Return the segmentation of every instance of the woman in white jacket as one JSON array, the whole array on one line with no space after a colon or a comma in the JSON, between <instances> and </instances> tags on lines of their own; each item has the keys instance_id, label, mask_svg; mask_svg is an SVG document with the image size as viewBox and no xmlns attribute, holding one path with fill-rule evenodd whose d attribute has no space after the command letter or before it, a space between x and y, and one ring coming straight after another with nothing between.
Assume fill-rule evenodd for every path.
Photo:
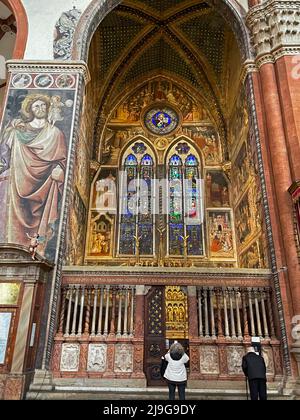
<instances>
[{"instance_id":1,"label":"woman in white jacket","mask_svg":"<svg viewBox=\"0 0 300 420\"><path fill-rule=\"evenodd\" d=\"M168 363L167 367L165 371L164 377L167 381L169 389L169 400L175 400L176 385L178 388L179 400L185 400L185 391L187 380L187 373L185 364L189 361L189 357L185 353L184 349L180 343L175 342L175 343L171 345L169 352L165 355L165 359Z\"/></svg>"}]
</instances>

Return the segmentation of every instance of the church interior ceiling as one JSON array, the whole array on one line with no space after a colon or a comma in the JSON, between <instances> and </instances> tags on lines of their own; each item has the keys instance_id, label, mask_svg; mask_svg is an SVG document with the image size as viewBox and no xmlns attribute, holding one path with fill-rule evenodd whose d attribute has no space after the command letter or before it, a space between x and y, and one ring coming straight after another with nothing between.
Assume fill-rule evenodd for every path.
<instances>
[{"instance_id":1,"label":"church interior ceiling","mask_svg":"<svg viewBox=\"0 0 300 420\"><path fill-rule=\"evenodd\" d=\"M219 129L223 134L224 142L227 135L227 129L225 120L229 105L225 105L229 72L226 59L230 50L239 56L237 44L229 27L219 14L217 10L204 1L179 1L173 0L168 2L130 1L125 1L106 17L95 33L93 59L99 79L99 83L97 87L99 107L95 137L99 139L99 130L101 115L106 114L112 109L114 99L130 85L152 74L167 74L197 90L198 95L210 110ZM95 151L100 146L95 144Z\"/></svg>"},{"instance_id":2,"label":"church interior ceiling","mask_svg":"<svg viewBox=\"0 0 300 420\"><path fill-rule=\"evenodd\" d=\"M262 220L260 183L257 168L257 160L249 131L249 122L245 93L240 89L241 57L233 32L215 8L205 1L127 1L123 2L107 16L96 31L90 47L89 65L93 81L87 87L79 150L77 154L76 191L71 219L71 228L67 261L70 265L83 263L90 264L181 266L190 266L190 259L197 266L212 266L254 268L267 267L266 244ZM119 171L125 169L130 179L137 174L147 180L157 177L181 177L202 178L204 187L202 198L204 221L202 228L182 225L174 200L173 224L164 216L134 218L130 215L111 211L108 204L101 203L104 181L122 182ZM162 109L167 119L174 113L175 126L170 132L150 126L151 121L164 126L163 120L159 121ZM90 158L90 185L86 187L87 168L79 162ZM182 173L175 168L167 169L174 158L182 162ZM86 244L83 256L84 230L86 230ZM192 167L185 166L193 160L198 164ZM97 116L89 111L93 106L97 111ZM155 106L161 107L155 118ZM198 205L196 195L193 199L194 206ZM83 217L88 226L83 230Z\"/></svg>"}]
</instances>

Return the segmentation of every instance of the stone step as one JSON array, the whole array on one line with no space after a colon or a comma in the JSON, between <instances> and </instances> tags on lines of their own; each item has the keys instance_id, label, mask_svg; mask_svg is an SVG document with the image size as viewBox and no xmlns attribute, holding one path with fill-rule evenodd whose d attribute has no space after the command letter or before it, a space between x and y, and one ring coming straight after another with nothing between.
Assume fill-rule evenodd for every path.
<instances>
[{"instance_id":1,"label":"stone step","mask_svg":"<svg viewBox=\"0 0 300 420\"><path fill-rule=\"evenodd\" d=\"M49 385L42 387L31 385L30 389L26 396L26 400L119 400L128 400L132 401L139 400L168 400L168 388L111 388L75 386L53 386L51 390ZM246 390L240 389L206 389L186 389L186 400L246 400ZM276 390L272 389L268 391L268 400L292 400L293 396L283 395Z\"/></svg>"}]
</instances>

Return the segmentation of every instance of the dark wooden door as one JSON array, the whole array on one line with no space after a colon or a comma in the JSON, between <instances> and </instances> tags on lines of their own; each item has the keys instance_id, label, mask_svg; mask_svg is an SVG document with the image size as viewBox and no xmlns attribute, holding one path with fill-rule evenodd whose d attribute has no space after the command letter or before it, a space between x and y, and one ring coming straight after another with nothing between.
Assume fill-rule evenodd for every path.
<instances>
[{"instance_id":1,"label":"dark wooden door","mask_svg":"<svg viewBox=\"0 0 300 420\"><path fill-rule=\"evenodd\" d=\"M161 377L160 372L161 358L166 352L165 329L165 288L162 286L153 286L148 293L146 297L145 308L145 355L144 359L145 363L144 367L148 386L161 386L166 385L165 380Z\"/></svg>"}]
</instances>

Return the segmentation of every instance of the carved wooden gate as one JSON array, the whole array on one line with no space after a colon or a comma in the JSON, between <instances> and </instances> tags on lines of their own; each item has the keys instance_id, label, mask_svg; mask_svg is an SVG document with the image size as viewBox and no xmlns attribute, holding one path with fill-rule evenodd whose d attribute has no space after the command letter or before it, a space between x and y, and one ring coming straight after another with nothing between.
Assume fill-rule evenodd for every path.
<instances>
[{"instance_id":1,"label":"carved wooden gate","mask_svg":"<svg viewBox=\"0 0 300 420\"><path fill-rule=\"evenodd\" d=\"M153 286L146 297L145 312L145 358L144 356L145 364L144 369L147 379L147 386L161 386L166 384L163 378L161 378L160 371L161 357L166 353L165 332L165 288L162 286Z\"/></svg>"}]
</instances>

